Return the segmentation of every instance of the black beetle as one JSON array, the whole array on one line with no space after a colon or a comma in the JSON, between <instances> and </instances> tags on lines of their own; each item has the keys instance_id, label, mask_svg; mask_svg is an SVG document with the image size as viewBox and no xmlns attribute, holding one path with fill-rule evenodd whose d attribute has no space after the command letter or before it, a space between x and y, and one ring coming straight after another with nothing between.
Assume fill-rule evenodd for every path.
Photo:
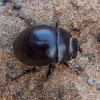
<instances>
[{"instance_id":1,"label":"black beetle","mask_svg":"<svg viewBox=\"0 0 100 100\"><path fill-rule=\"evenodd\" d=\"M39 25L35 26L31 26L26 29L20 33L19 34L15 40L13 46L13 50L16 57L22 62L28 65L35 66L43 66L50 65L48 73L49 74L51 73L50 69L54 69L54 66L50 64L54 62L65 63L67 61L71 60L72 58L76 58L78 50L78 44L77 39L72 36L69 31L67 31L61 28L49 26L47 25ZM26 70L24 74L28 73L32 71L36 70L36 68L31 69L33 70Z\"/></svg>"}]
</instances>

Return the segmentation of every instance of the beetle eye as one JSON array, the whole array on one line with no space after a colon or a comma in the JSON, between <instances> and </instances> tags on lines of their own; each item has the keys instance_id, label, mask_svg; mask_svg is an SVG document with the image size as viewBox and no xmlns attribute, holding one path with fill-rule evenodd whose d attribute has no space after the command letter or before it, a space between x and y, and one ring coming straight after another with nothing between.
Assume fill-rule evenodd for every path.
<instances>
[{"instance_id":1,"label":"beetle eye","mask_svg":"<svg viewBox=\"0 0 100 100\"><path fill-rule=\"evenodd\" d=\"M77 57L78 47L78 42L76 38L70 38L69 51L70 54L72 58L76 58Z\"/></svg>"}]
</instances>

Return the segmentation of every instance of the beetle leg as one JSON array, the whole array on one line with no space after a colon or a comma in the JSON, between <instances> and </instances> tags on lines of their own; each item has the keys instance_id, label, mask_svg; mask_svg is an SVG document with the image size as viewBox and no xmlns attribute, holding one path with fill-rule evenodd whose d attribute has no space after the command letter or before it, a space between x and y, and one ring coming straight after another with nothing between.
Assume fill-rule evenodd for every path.
<instances>
[{"instance_id":1,"label":"beetle leg","mask_svg":"<svg viewBox=\"0 0 100 100\"><path fill-rule=\"evenodd\" d=\"M36 72L38 70L35 68L31 68L33 69L27 70L20 75L10 80L12 81L17 79L26 74L28 74L32 72Z\"/></svg>"},{"instance_id":2,"label":"beetle leg","mask_svg":"<svg viewBox=\"0 0 100 100\"><path fill-rule=\"evenodd\" d=\"M69 63L64 62L66 63L62 63L73 71L78 75L80 74L78 71L72 68L67 64Z\"/></svg>"},{"instance_id":3,"label":"beetle leg","mask_svg":"<svg viewBox=\"0 0 100 100\"><path fill-rule=\"evenodd\" d=\"M56 69L56 67L51 64L49 65L49 69L47 73L47 81L51 76L51 75Z\"/></svg>"},{"instance_id":4,"label":"beetle leg","mask_svg":"<svg viewBox=\"0 0 100 100\"><path fill-rule=\"evenodd\" d=\"M69 68L68 62L67 64L66 62L64 63L63 64Z\"/></svg>"},{"instance_id":5,"label":"beetle leg","mask_svg":"<svg viewBox=\"0 0 100 100\"><path fill-rule=\"evenodd\" d=\"M72 29L71 30L71 31L75 31L79 32L80 30L81 29L74 28Z\"/></svg>"}]
</instances>

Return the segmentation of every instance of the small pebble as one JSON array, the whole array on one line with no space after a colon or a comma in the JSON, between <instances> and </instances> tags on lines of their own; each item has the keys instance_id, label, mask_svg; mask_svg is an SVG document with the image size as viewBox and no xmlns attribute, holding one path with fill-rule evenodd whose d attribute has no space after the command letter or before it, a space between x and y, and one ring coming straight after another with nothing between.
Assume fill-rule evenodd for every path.
<instances>
[{"instance_id":1,"label":"small pebble","mask_svg":"<svg viewBox=\"0 0 100 100\"><path fill-rule=\"evenodd\" d=\"M98 42L100 42L100 36L98 36L97 39Z\"/></svg>"},{"instance_id":2,"label":"small pebble","mask_svg":"<svg viewBox=\"0 0 100 100\"><path fill-rule=\"evenodd\" d=\"M94 79L91 77L89 78L88 79L88 84L90 85L94 85L95 83Z\"/></svg>"},{"instance_id":3,"label":"small pebble","mask_svg":"<svg viewBox=\"0 0 100 100\"><path fill-rule=\"evenodd\" d=\"M84 67L78 64L76 64L75 67L77 70L82 71L84 70Z\"/></svg>"},{"instance_id":4,"label":"small pebble","mask_svg":"<svg viewBox=\"0 0 100 100\"><path fill-rule=\"evenodd\" d=\"M5 41L1 41L1 45L5 46L6 44L6 42Z\"/></svg>"},{"instance_id":5,"label":"small pebble","mask_svg":"<svg viewBox=\"0 0 100 100\"><path fill-rule=\"evenodd\" d=\"M98 84L97 85L97 90L100 90L100 83Z\"/></svg>"},{"instance_id":6,"label":"small pebble","mask_svg":"<svg viewBox=\"0 0 100 100\"><path fill-rule=\"evenodd\" d=\"M6 85L0 85L0 94L3 94L8 91L9 87ZM0 98L0 100L1 100L1 99Z\"/></svg>"},{"instance_id":7,"label":"small pebble","mask_svg":"<svg viewBox=\"0 0 100 100\"><path fill-rule=\"evenodd\" d=\"M65 100L64 95L61 95L60 98L60 100Z\"/></svg>"},{"instance_id":8,"label":"small pebble","mask_svg":"<svg viewBox=\"0 0 100 100\"><path fill-rule=\"evenodd\" d=\"M16 66L12 64L8 64L7 68L8 67L10 69L14 69L15 67Z\"/></svg>"},{"instance_id":9,"label":"small pebble","mask_svg":"<svg viewBox=\"0 0 100 100\"><path fill-rule=\"evenodd\" d=\"M81 54L83 56L85 56L85 51L82 51Z\"/></svg>"},{"instance_id":10,"label":"small pebble","mask_svg":"<svg viewBox=\"0 0 100 100\"><path fill-rule=\"evenodd\" d=\"M17 98L21 98L23 95L24 93L21 89L19 92L18 90Z\"/></svg>"},{"instance_id":11,"label":"small pebble","mask_svg":"<svg viewBox=\"0 0 100 100\"><path fill-rule=\"evenodd\" d=\"M85 53L85 56L89 56L90 54L87 50Z\"/></svg>"},{"instance_id":12,"label":"small pebble","mask_svg":"<svg viewBox=\"0 0 100 100\"><path fill-rule=\"evenodd\" d=\"M15 2L13 7L16 9L20 9L22 6L22 2L18 1L16 2Z\"/></svg>"},{"instance_id":13,"label":"small pebble","mask_svg":"<svg viewBox=\"0 0 100 100\"><path fill-rule=\"evenodd\" d=\"M15 12L15 17L18 17L19 13L17 12Z\"/></svg>"},{"instance_id":14,"label":"small pebble","mask_svg":"<svg viewBox=\"0 0 100 100\"><path fill-rule=\"evenodd\" d=\"M8 72L7 75L8 79L9 77L10 79L14 77L14 73L12 72Z\"/></svg>"},{"instance_id":15,"label":"small pebble","mask_svg":"<svg viewBox=\"0 0 100 100\"><path fill-rule=\"evenodd\" d=\"M81 52L82 56L86 56L86 57L90 55L91 54L87 51L85 51L87 52L83 51Z\"/></svg>"},{"instance_id":16,"label":"small pebble","mask_svg":"<svg viewBox=\"0 0 100 100\"><path fill-rule=\"evenodd\" d=\"M82 50L83 48L83 44L81 44L83 43L79 44L79 52L80 52L84 51Z\"/></svg>"},{"instance_id":17,"label":"small pebble","mask_svg":"<svg viewBox=\"0 0 100 100\"><path fill-rule=\"evenodd\" d=\"M95 60L96 57L93 55L89 55L89 57L87 57L91 60Z\"/></svg>"},{"instance_id":18,"label":"small pebble","mask_svg":"<svg viewBox=\"0 0 100 100\"><path fill-rule=\"evenodd\" d=\"M12 46L9 50L10 53L13 53L13 49Z\"/></svg>"}]
</instances>

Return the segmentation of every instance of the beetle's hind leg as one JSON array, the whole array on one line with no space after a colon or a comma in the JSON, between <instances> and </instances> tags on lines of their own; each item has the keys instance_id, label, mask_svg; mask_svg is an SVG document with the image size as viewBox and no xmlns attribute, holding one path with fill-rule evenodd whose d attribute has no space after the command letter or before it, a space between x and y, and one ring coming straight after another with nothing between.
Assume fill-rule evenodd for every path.
<instances>
[{"instance_id":1,"label":"beetle's hind leg","mask_svg":"<svg viewBox=\"0 0 100 100\"><path fill-rule=\"evenodd\" d=\"M51 75L56 69L57 68L53 65L51 64L47 67L49 67L49 69L47 73L47 77L46 80L48 80L51 76Z\"/></svg>"},{"instance_id":2,"label":"beetle's hind leg","mask_svg":"<svg viewBox=\"0 0 100 100\"><path fill-rule=\"evenodd\" d=\"M36 72L37 70L35 66L34 68L33 68L29 70L25 70L25 72L24 72L20 75L10 80L12 81L17 79L26 74L28 74L32 72Z\"/></svg>"}]
</instances>

